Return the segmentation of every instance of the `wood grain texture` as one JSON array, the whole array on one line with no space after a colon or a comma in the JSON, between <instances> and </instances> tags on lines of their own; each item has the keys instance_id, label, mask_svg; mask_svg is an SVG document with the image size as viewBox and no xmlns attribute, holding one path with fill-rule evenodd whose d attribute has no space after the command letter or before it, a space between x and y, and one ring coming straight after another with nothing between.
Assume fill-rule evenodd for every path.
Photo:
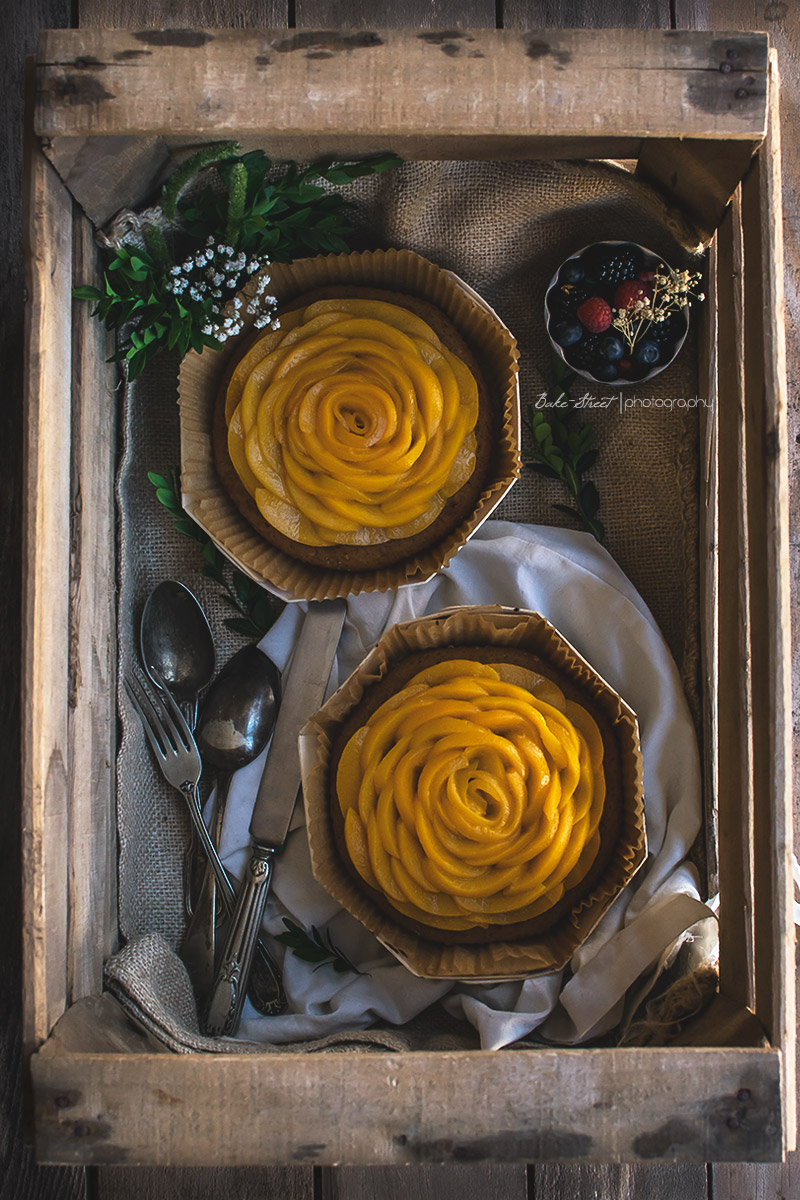
<instances>
[{"instance_id":1,"label":"wood grain texture","mask_svg":"<svg viewBox=\"0 0 800 1200\"><path fill-rule=\"evenodd\" d=\"M678 128L684 136L751 142L764 136L766 41L762 35L724 39L726 51L735 43L755 82L739 97L730 78L719 71L720 46L716 37L657 30L628 30L624 38L605 31L570 30L533 32L476 29L447 38L409 30L354 31L351 36L302 30L284 35L242 30L154 35L98 30L48 33L41 42L35 127L40 136L167 134L173 137L236 136L315 137L315 145L371 138L373 145L391 144L406 154L488 154L490 138L496 155L525 139L669 137ZM237 99L244 90L255 101L242 108Z\"/></svg>"},{"instance_id":2,"label":"wood grain texture","mask_svg":"<svg viewBox=\"0 0 800 1200\"><path fill-rule=\"evenodd\" d=\"M754 793L771 798L768 820L763 805L754 807L754 927L756 1010L773 1044L785 1049L789 1069L786 1082L794 1099L795 995L786 986L794 964L795 931L792 908L791 718L788 493L782 225L779 125L776 78L774 113L768 136L769 154L759 156L741 186L745 263L745 380L748 393L747 447L747 483L751 590L750 621L754 639L752 679Z\"/></svg>"},{"instance_id":3,"label":"wood grain texture","mask_svg":"<svg viewBox=\"0 0 800 1200\"><path fill-rule=\"evenodd\" d=\"M102 992L103 961L117 946L115 742L116 720L116 621L115 504L117 371L106 361L113 350L112 341L85 303L74 302L72 329L72 357L71 568L69 635L70 674L69 717L70 754L69 767L70 819L69 827L68 930L67 990L70 1001ZM75 280L102 286L102 270L91 224L76 211L73 223L73 269Z\"/></svg>"},{"instance_id":4,"label":"wood grain texture","mask_svg":"<svg viewBox=\"0 0 800 1200\"><path fill-rule=\"evenodd\" d=\"M707 1175L705 1166L684 1166L672 1164L635 1165L619 1164L596 1164L589 1166L559 1165L546 1168L533 1167L533 1185L529 1194L529 1200L627 1200L693 1200L707 1195Z\"/></svg>"},{"instance_id":5,"label":"wood grain texture","mask_svg":"<svg viewBox=\"0 0 800 1200\"><path fill-rule=\"evenodd\" d=\"M495 0L295 0L295 25L299 28L372 28L401 27L444 30L495 27L496 19Z\"/></svg>"},{"instance_id":6,"label":"wood grain texture","mask_svg":"<svg viewBox=\"0 0 800 1200\"><path fill-rule=\"evenodd\" d=\"M781 125L783 184L783 216L785 260L787 379L788 386L787 441L790 486L788 539L791 577L791 624L794 630L792 665L794 704L793 775L795 845L800 831L800 739L798 727L798 699L800 695L800 640L797 636L800 587L800 328L796 314L800 283L800 129L800 13L795 5L747 0L676 0L676 16L679 27L714 28L722 24L731 29L766 29L777 52L781 79ZM800 1154L794 1152L779 1166L714 1165L712 1172L714 1200L796 1200L800 1195Z\"/></svg>"},{"instance_id":7,"label":"wood grain texture","mask_svg":"<svg viewBox=\"0 0 800 1200\"><path fill-rule=\"evenodd\" d=\"M726 798L718 807L720 915L720 991L740 1006L754 1008L753 885L752 838L753 808L751 666L751 635L749 611L748 540L746 477L744 342L744 254L740 196L738 192L718 232L716 261L717 271L718 376L712 403L722 407L718 427L718 502L721 515L719 530L719 595L726 598L719 609L717 723L720 752L717 768L719 796Z\"/></svg>"},{"instance_id":8,"label":"wood grain texture","mask_svg":"<svg viewBox=\"0 0 800 1200\"><path fill-rule=\"evenodd\" d=\"M71 444L69 390L71 356L72 200L55 172L36 147L32 147L27 169L28 234L26 240L28 303L25 344L26 352L25 402L27 414L24 449L27 473L23 512L24 548L22 715L24 934L26 1043L32 1049L43 1041L67 1003L68 836L69 709L66 685L69 675L70 453Z\"/></svg>"},{"instance_id":9,"label":"wood grain texture","mask_svg":"<svg viewBox=\"0 0 800 1200\"><path fill-rule=\"evenodd\" d=\"M386 1053L234 1055L63 1054L50 1047L34 1057L31 1066L36 1098L37 1149L42 1161L152 1165L359 1164L388 1165L493 1161L779 1161L782 1153L779 1052L769 1049L648 1049L508 1050L496 1055L478 1052Z\"/></svg>"},{"instance_id":10,"label":"wood grain texture","mask_svg":"<svg viewBox=\"0 0 800 1200\"><path fill-rule=\"evenodd\" d=\"M77 23L81 28L172 29L224 27L236 28L255 27L271 28L287 25L288 0L248 0L247 4L233 0L77 0Z\"/></svg>"},{"instance_id":11,"label":"wood grain texture","mask_svg":"<svg viewBox=\"0 0 800 1200\"><path fill-rule=\"evenodd\" d=\"M511 0L503 0L501 7L501 23L504 28L544 29L549 28L670 28L670 0L638 0L634 5L628 0Z\"/></svg>"},{"instance_id":12,"label":"wood grain texture","mask_svg":"<svg viewBox=\"0 0 800 1200\"><path fill-rule=\"evenodd\" d=\"M95 1194L99 1200L207 1200L315 1200L312 1169L299 1167L247 1168L220 1168L210 1167L203 1169L128 1167L120 1169L107 1167L96 1170ZM374 1193L373 1200L383 1200Z\"/></svg>"},{"instance_id":13,"label":"wood grain texture","mask_svg":"<svg viewBox=\"0 0 800 1200\"><path fill-rule=\"evenodd\" d=\"M322 1171L319 1192L315 1200L407 1200L411 1195L417 1200L527 1200L527 1171L524 1164L456 1164L448 1165L389 1167L344 1167Z\"/></svg>"},{"instance_id":14,"label":"wood grain texture","mask_svg":"<svg viewBox=\"0 0 800 1200\"><path fill-rule=\"evenodd\" d=\"M21 1052L20 991L20 769L19 756L20 710L19 704L21 615L20 606L22 480L21 474L24 287L22 235L22 141L25 56L34 52L39 29L69 24L69 4L62 0L21 1L3 6L0 64L4 86L0 94L0 121L5 149L4 168L0 175L0 250L4 267L0 279L0 368L4 382L4 402L0 408L0 549L4 570L4 585L0 592L0 723L4 732L0 744L0 775L3 785L0 809L4 833L0 849L0 909L4 915L0 929L0 1186L1 1200L82 1200L85 1193L85 1173L82 1169L38 1167L23 1140L23 1066Z\"/></svg>"}]
</instances>

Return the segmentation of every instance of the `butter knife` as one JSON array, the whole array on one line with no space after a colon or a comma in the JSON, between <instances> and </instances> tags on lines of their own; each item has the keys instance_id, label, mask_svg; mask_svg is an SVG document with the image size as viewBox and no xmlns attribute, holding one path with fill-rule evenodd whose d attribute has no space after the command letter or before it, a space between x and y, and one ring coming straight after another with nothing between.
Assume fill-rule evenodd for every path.
<instances>
[{"instance_id":1,"label":"butter knife","mask_svg":"<svg viewBox=\"0 0 800 1200\"><path fill-rule=\"evenodd\" d=\"M273 861L286 840L300 785L299 731L321 705L344 621L346 600L311 602L305 617L287 675L282 684L283 698L250 823L252 848L207 1008L204 1030L211 1036L234 1035L239 1025L252 962L273 872Z\"/></svg>"}]
</instances>

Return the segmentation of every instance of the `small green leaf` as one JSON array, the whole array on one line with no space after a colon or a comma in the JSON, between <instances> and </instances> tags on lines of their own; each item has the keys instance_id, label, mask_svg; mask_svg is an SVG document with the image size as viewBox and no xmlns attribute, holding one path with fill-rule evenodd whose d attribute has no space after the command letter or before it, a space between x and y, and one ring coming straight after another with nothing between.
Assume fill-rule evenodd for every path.
<instances>
[{"instance_id":1,"label":"small green leaf","mask_svg":"<svg viewBox=\"0 0 800 1200\"><path fill-rule=\"evenodd\" d=\"M100 301L103 297L103 293L97 288L91 285L80 285L73 288L72 293L73 298L81 300L94 301Z\"/></svg>"}]
</instances>

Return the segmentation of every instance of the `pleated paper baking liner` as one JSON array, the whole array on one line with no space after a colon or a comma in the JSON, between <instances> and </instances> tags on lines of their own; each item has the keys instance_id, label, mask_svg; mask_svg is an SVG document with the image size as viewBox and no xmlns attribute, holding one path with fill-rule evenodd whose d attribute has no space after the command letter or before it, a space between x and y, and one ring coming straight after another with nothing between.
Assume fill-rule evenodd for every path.
<instances>
[{"instance_id":1,"label":"pleated paper baking liner","mask_svg":"<svg viewBox=\"0 0 800 1200\"><path fill-rule=\"evenodd\" d=\"M420 977L499 981L549 973L563 968L646 859L642 762L636 714L541 614L492 606L460 607L391 627L357 669L303 729L300 740L303 787L312 870L318 882L412 972ZM452 648L454 656L468 646L487 646L530 651L575 685L583 697L590 698L611 727L619 752L619 831L601 875L551 928L540 934L512 938L501 925L492 940L479 944L446 944L446 935L440 940L435 929L425 938L398 923L377 906L343 863L334 832L330 770L333 747L340 731L369 688L414 652L442 647Z\"/></svg>"},{"instance_id":2,"label":"pleated paper baking liner","mask_svg":"<svg viewBox=\"0 0 800 1200\"><path fill-rule=\"evenodd\" d=\"M501 407L500 436L492 458L491 474L471 513L439 543L390 566L371 570L349 571L310 566L271 546L244 518L220 482L215 466L212 430L217 397L228 365L239 358L253 331L253 317L246 317L243 333L219 351L190 352L182 361L179 379L182 499L184 508L240 570L285 600L336 598L367 591L384 591L404 584L424 582L445 565L494 510L518 478L521 468L517 345L515 339L488 304L457 277L409 250L389 250L314 257L270 266L270 289L283 308L295 298L319 288L337 284L379 288L424 299L442 310L481 362L491 400ZM256 284L252 280L242 294L245 309Z\"/></svg>"}]
</instances>

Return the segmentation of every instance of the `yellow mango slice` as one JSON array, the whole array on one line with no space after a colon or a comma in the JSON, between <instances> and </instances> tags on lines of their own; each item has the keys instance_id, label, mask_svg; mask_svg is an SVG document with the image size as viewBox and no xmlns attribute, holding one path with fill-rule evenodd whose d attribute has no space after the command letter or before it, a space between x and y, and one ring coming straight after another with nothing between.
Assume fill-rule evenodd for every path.
<instances>
[{"instance_id":1,"label":"yellow mango slice","mask_svg":"<svg viewBox=\"0 0 800 1200\"><path fill-rule=\"evenodd\" d=\"M337 793L359 873L373 878L396 910L436 929L462 929L521 921L546 910L583 878L597 854L605 790L602 737L591 715L542 677L533 677L531 690L504 677L503 669L457 658L420 671L399 693L383 704L345 746L337 771ZM511 668L510 677L523 679L521 671Z\"/></svg>"},{"instance_id":2,"label":"yellow mango slice","mask_svg":"<svg viewBox=\"0 0 800 1200\"><path fill-rule=\"evenodd\" d=\"M235 470L267 521L288 536L306 545L371 545L416 534L436 520L448 499L465 485L475 468L479 391L471 370L441 342L429 325L407 309L382 301L341 299L319 302L281 316L281 328L261 338L235 367L226 394L229 453Z\"/></svg>"}]
</instances>

